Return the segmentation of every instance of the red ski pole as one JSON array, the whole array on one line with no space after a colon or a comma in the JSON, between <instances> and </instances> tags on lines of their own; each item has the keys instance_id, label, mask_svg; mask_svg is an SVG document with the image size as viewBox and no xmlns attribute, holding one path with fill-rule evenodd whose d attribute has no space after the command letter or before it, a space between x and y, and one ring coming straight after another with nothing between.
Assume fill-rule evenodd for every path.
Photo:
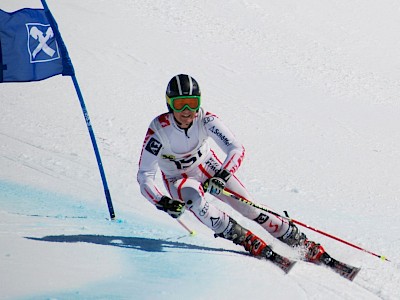
<instances>
[{"instance_id":1,"label":"red ski pole","mask_svg":"<svg viewBox=\"0 0 400 300\"><path fill-rule=\"evenodd\" d=\"M192 230L180 220L178 218L177 221L182 227L188 231L191 236L197 235L195 234L197 233L193 230Z\"/></svg>"},{"instance_id":2,"label":"red ski pole","mask_svg":"<svg viewBox=\"0 0 400 300\"><path fill-rule=\"evenodd\" d=\"M257 208L281 218L288 220L288 221L299 225L331 238L352 247L367 253L377 257L385 261L390 261L385 256L379 255L349 242L325 232L310 226L299 221L291 218L287 216L283 216L265 207L256 204L246 199L237 196L225 190L223 190L223 194L230 197L247 204L249 205Z\"/></svg>"}]
</instances>

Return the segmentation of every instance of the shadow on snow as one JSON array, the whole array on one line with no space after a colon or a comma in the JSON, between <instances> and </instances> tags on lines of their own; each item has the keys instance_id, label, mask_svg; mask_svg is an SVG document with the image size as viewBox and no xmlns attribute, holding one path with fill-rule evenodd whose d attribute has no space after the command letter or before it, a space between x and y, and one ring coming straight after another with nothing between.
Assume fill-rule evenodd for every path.
<instances>
[{"instance_id":1,"label":"shadow on snow","mask_svg":"<svg viewBox=\"0 0 400 300\"><path fill-rule=\"evenodd\" d=\"M166 252L166 249L181 249L196 250L218 252L225 252L246 255L248 254L246 252L216 248L200 246L179 242L170 241L159 239L155 239L139 237L107 236L102 235L54 235L50 236L46 236L41 238L27 237L25 238L32 240L49 242L68 243L76 243L81 242L102 245L134 249L149 252Z\"/></svg>"}]
</instances>

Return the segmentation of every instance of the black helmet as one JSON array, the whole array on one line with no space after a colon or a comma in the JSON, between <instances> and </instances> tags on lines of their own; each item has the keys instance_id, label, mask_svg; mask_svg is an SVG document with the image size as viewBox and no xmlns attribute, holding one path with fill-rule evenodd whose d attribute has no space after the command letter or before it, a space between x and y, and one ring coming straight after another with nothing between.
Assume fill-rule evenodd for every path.
<instances>
[{"instance_id":1,"label":"black helmet","mask_svg":"<svg viewBox=\"0 0 400 300\"><path fill-rule=\"evenodd\" d=\"M166 91L167 107L170 112L172 112L172 110L168 103L168 98L172 97L183 96L201 96L200 88L197 82L194 78L189 75L184 74L180 74L173 77L169 82Z\"/></svg>"}]
</instances>

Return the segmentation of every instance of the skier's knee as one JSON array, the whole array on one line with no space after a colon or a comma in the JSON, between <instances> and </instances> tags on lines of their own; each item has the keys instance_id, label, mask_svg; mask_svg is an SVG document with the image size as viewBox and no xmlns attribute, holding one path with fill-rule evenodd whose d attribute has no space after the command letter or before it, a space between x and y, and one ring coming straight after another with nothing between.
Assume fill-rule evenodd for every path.
<instances>
[{"instance_id":1,"label":"skier's knee","mask_svg":"<svg viewBox=\"0 0 400 300\"><path fill-rule=\"evenodd\" d=\"M202 197L197 189L190 187L186 187L181 190L181 195L182 199L185 203L188 208L191 209L192 207L196 207L200 205L202 200Z\"/></svg>"}]
</instances>

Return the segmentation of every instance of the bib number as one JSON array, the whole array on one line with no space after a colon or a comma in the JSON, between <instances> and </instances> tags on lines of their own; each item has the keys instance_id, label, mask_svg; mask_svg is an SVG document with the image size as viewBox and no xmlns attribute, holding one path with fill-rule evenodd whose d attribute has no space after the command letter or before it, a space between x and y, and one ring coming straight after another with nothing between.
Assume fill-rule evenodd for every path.
<instances>
[{"instance_id":1,"label":"bib number","mask_svg":"<svg viewBox=\"0 0 400 300\"><path fill-rule=\"evenodd\" d=\"M178 160L173 160L174 164L175 163L178 170L184 170L188 168L194 164L202 155L201 151L199 149L198 152L194 155L186 159L185 158Z\"/></svg>"}]
</instances>

